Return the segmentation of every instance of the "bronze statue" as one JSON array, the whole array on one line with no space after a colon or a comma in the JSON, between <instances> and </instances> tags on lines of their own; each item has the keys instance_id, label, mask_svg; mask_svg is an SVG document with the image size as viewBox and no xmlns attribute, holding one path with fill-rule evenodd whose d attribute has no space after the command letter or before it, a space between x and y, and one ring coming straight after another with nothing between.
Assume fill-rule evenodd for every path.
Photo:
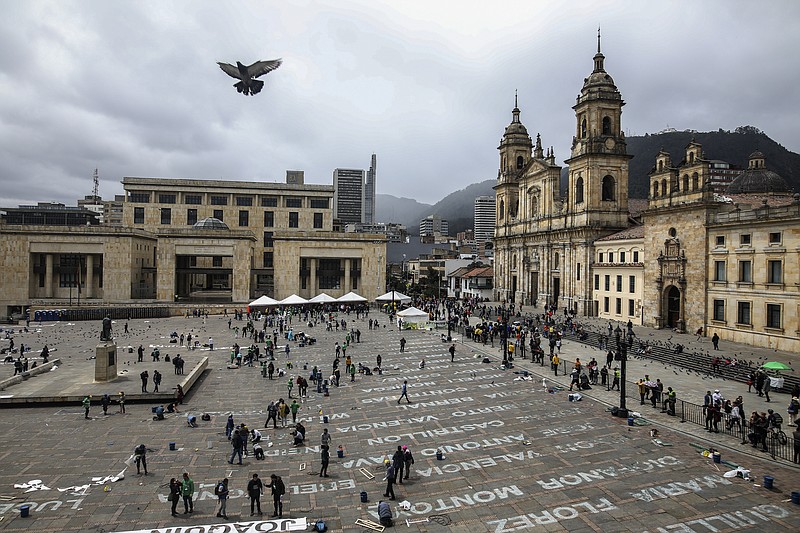
<instances>
[{"instance_id":1,"label":"bronze statue","mask_svg":"<svg viewBox=\"0 0 800 533\"><path fill-rule=\"evenodd\" d=\"M112 321L110 317L106 316L102 321L102 330L100 338L101 341L112 341Z\"/></svg>"},{"instance_id":2,"label":"bronze statue","mask_svg":"<svg viewBox=\"0 0 800 533\"><path fill-rule=\"evenodd\" d=\"M219 62L217 63L225 73L234 78L241 80L234 85L239 93L246 95L254 95L260 92L264 85L263 81L255 79L276 69L282 64L282 59L274 59L276 60L259 61L247 67L237 60L236 66L226 63Z\"/></svg>"}]
</instances>

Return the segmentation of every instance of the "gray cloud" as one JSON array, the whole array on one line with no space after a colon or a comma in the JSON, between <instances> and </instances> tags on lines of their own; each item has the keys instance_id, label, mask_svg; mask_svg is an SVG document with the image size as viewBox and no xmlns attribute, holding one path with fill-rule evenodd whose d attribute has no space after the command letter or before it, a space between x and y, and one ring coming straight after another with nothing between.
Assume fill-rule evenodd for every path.
<instances>
[{"instance_id":1,"label":"gray cloud","mask_svg":"<svg viewBox=\"0 0 800 533\"><path fill-rule=\"evenodd\" d=\"M452 4L411 0L406 2L318 1L273 3L200 1L160 3L121 1L34 1L6 3L0 34L0 206L54 199L69 204L91 192L91 173L99 167L103 197L120 194L123 176L160 176L282 181L286 169L305 169L307 183L329 183L335 167L367 168L371 152L378 153L378 192L434 202L455 189L497 176L497 144L512 114L514 91L518 89L523 121L533 136L540 131L545 145L554 145L558 160L566 159L575 126L571 107L592 64L597 23L602 24L606 67L627 100L622 122L630 134L654 133L668 125L680 129L731 129L744 124L755 125L792 150L800 151L795 113L800 106L798 45L800 40L800 5L789 0L755 4L743 1L676 2L552 2L464 3L454 12ZM263 93L249 99L238 94L214 62L252 61L283 56L285 65L265 77Z\"/></svg>"}]
</instances>

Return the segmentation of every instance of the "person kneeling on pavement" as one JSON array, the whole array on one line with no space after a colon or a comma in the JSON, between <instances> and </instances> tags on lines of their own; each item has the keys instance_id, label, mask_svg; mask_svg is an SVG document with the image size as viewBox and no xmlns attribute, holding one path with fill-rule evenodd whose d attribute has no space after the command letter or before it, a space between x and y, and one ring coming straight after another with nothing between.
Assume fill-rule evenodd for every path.
<instances>
[{"instance_id":1,"label":"person kneeling on pavement","mask_svg":"<svg viewBox=\"0 0 800 533\"><path fill-rule=\"evenodd\" d=\"M382 526L387 527L392 527L393 525L392 513L391 509L389 505L386 501L379 501L378 505L378 509L379 521Z\"/></svg>"}]
</instances>

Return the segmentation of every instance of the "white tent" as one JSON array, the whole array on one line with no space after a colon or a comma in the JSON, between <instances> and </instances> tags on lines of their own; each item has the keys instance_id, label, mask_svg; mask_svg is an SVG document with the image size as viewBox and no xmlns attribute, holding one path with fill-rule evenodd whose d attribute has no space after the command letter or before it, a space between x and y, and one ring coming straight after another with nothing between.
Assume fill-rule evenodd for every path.
<instances>
[{"instance_id":1,"label":"white tent","mask_svg":"<svg viewBox=\"0 0 800 533\"><path fill-rule=\"evenodd\" d=\"M292 295L282 300L278 303L282 305L300 305L308 303L309 301L295 294Z\"/></svg>"},{"instance_id":2,"label":"white tent","mask_svg":"<svg viewBox=\"0 0 800 533\"><path fill-rule=\"evenodd\" d=\"M250 307L261 307L277 305L278 301L265 295L264 295L249 304Z\"/></svg>"},{"instance_id":3,"label":"white tent","mask_svg":"<svg viewBox=\"0 0 800 533\"><path fill-rule=\"evenodd\" d=\"M323 292L309 300L309 303L330 303L337 302L337 299Z\"/></svg>"},{"instance_id":4,"label":"white tent","mask_svg":"<svg viewBox=\"0 0 800 533\"><path fill-rule=\"evenodd\" d=\"M337 302L342 303L356 303L365 302L368 300L363 297L352 291L336 299Z\"/></svg>"},{"instance_id":5,"label":"white tent","mask_svg":"<svg viewBox=\"0 0 800 533\"><path fill-rule=\"evenodd\" d=\"M404 320L402 321L416 323L428 321L430 315L426 312L415 307L410 307L410 308L400 311L396 315Z\"/></svg>"},{"instance_id":6,"label":"white tent","mask_svg":"<svg viewBox=\"0 0 800 533\"><path fill-rule=\"evenodd\" d=\"M411 301L411 297L403 294L398 291L390 291L376 298L376 301L387 302L395 301L396 302L402 302Z\"/></svg>"}]
</instances>

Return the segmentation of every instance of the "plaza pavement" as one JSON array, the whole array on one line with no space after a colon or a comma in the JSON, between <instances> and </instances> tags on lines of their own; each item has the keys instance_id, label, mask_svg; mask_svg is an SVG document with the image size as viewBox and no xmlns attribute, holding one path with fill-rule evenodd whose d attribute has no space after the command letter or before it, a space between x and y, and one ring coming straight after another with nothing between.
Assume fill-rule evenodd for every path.
<instances>
[{"instance_id":1,"label":"plaza pavement","mask_svg":"<svg viewBox=\"0 0 800 533\"><path fill-rule=\"evenodd\" d=\"M568 402L568 391L548 391L547 386L567 382L564 376L554 378L548 369L517 359L516 369L536 373L529 382L498 366L498 351L457 338L456 362L452 363L438 331L397 331L385 316L374 312L369 316L380 319L380 330L368 331L366 320L340 314L361 331L361 341L347 349L353 360L374 366L376 354L382 354L384 374L345 380L326 397L311 388L299 414L307 429L307 447L293 448L288 429L263 429L268 401L287 396L286 379L268 381L257 368L227 369L229 347L237 340L221 317L131 321L129 338L119 335L121 324L114 325L118 346L162 344L171 331L196 332L203 343L212 335L216 350L179 351L189 362L208 355L211 364L187 395L180 414L153 422L149 403L131 404L123 416L113 406L105 417L95 403L88 421L79 405L28 407L3 406L0 418L0 531L87 532L144 531L274 531L290 523L270 522L250 526L249 503L241 492L254 471L267 481L272 472L282 476L287 486L283 517L326 520L330 531L368 531L355 520L372 520L383 490L383 459L401 444L409 445L416 459L409 481L395 487L396 527L417 531L756 531L797 531L800 527L800 507L789 502L790 492L800 490L796 467L771 460L762 454L658 413L644 413L654 425L634 428L606 413L619 394L594 388L579 402ZM59 370L29 379L2 392L17 396L34 387L41 396L79 385L83 369L91 374L99 321L14 335L38 353L44 341L72 366L56 380ZM223 433L228 412L264 433L266 461L245 458L243 466L227 464L231 449ZM345 333L295 325L318 339L314 346L292 346L293 375L318 363L329 375L336 341L343 342ZM187 470L197 484L195 514L170 517L165 484ZM695 375L675 375L661 364L654 373L650 363L650 375L676 387L681 398L696 394L699 402L711 382ZM227 475L231 481L230 520L217 519L212 484ZM330 478L319 478L319 436L326 426L333 436ZM139 476L126 463L137 443L147 444L150 476ZM107 386L113 392L128 385L139 391L137 355L120 350L121 368L136 368L135 378ZM588 360L597 350L565 341L561 357ZM162 368L164 390L175 385L171 363L145 363L145 369ZM213 419L192 430L186 425L185 413L209 413ZM721 477L733 463L751 470L751 480ZM715 464L692 445L720 448L724 464ZM745 385L713 380L726 396L738 395ZM411 403L398 405L399 386L407 378ZM667 448L652 443L649 428L658 426ZM37 479L50 490L13 488ZM631 361L630 381L643 371L645 362ZM265 522L272 510L270 495L261 498ZM775 478L772 491L761 486L765 474ZM756 407L756 395L744 396L748 410ZM19 506L31 505L30 517L20 517ZM399 354L400 336L408 340L405 353ZM201 526L233 523L240 525L213 529ZM399 510L403 499L411 503L410 511ZM126 469L124 480L107 479ZM778 395L775 404L783 409L785 395ZM369 502L361 503L360 492L366 491ZM336 457L341 444L344 458Z\"/></svg>"}]
</instances>

